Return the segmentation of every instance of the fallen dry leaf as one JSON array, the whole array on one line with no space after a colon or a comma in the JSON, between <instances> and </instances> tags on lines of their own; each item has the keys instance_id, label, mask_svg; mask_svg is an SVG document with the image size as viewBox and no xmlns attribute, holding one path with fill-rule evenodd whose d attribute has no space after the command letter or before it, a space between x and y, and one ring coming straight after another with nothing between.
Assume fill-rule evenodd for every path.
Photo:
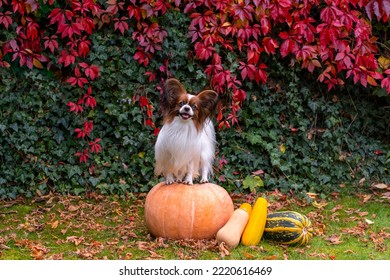
<instances>
[{"instance_id":1,"label":"fallen dry leaf","mask_svg":"<svg viewBox=\"0 0 390 280\"><path fill-rule=\"evenodd\" d=\"M343 233L352 235L358 237L363 237L366 235L366 231L369 227L368 224L362 221L359 221L357 226L353 227L345 228L341 229L342 234Z\"/></svg>"},{"instance_id":2,"label":"fallen dry leaf","mask_svg":"<svg viewBox=\"0 0 390 280\"><path fill-rule=\"evenodd\" d=\"M382 194L382 198L386 198L389 199L390 197L390 192L386 192Z\"/></svg>"},{"instance_id":3,"label":"fallen dry leaf","mask_svg":"<svg viewBox=\"0 0 390 280\"><path fill-rule=\"evenodd\" d=\"M144 251L149 250L151 246L152 245L148 242L144 241L139 241L137 242L138 248L139 250Z\"/></svg>"},{"instance_id":4,"label":"fallen dry leaf","mask_svg":"<svg viewBox=\"0 0 390 280\"><path fill-rule=\"evenodd\" d=\"M358 212L358 215L362 217L366 216L370 213L366 212Z\"/></svg>"},{"instance_id":5,"label":"fallen dry leaf","mask_svg":"<svg viewBox=\"0 0 390 280\"><path fill-rule=\"evenodd\" d=\"M371 199L372 195L370 194L366 194L368 195L363 195L363 201L361 202L365 203Z\"/></svg>"},{"instance_id":6,"label":"fallen dry leaf","mask_svg":"<svg viewBox=\"0 0 390 280\"><path fill-rule=\"evenodd\" d=\"M52 229L56 229L58 227L59 223L59 221L57 220L51 223L50 224Z\"/></svg>"},{"instance_id":7,"label":"fallen dry leaf","mask_svg":"<svg viewBox=\"0 0 390 280\"><path fill-rule=\"evenodd\" d=\"M386 189L389 187L385 184L383 183L380 183L372 185L374 188L381 189Z\"/></svg>"},{"instance_id":8,"label":"fallen dry leaf","mask_svg":"<svg viewBox=\"0 0 390 280\"><path fill-rule=\"evenodd\" d=\"M276 255L272 255L270 256L265 256L261 259L266 260L275 260L279 257Z\"/></svg>"},{"instance_id":9,"label":"fallen dry leaf","mask_svg":"<svg viewBox=\"0 0 390 280\"><path fill-rule=\"evenodd\" d=\"M85 238L84 237L74 236L68 236L66 239L67 242L73 243L77 246L81 244L81 243L85 241Z\"/></svg>"},{"instance_id":10,"label":"fallen dry leaf","mask_svg":"<svg viewBox=\"0 0 390 280\"><path fill-rule=\"evenodd\" d=\"M7 250L11 248L9 247L4 244L0 244L0 250Z\"/></svg>"},{"instance_id":11,"label":"fallen dry leaf","mask_svg":"<svg viewBox=\"0 0 390 280\"><path fill-rule=\"evenodd\" d=\"M342 234L338 235L337 234L333 234L328 237L325 237L324 240L329 241L332 245L336 245L341 243L344 241L341 241Z\"/></svg>"},{"instance_id":12,"label":"fallen dry leaf","mask_svg":"<svg viewBox=\"0 0 390 280\"><path fill-rule=\"evenodd\" d=\"M70 205L68 209L68 211L73 212L75 212L80 209L80 205Z\"/></svg>"},{"instance_id":13,"label":"fallen dry leaf","mask_svg":"<svg viewBox=\"0 0 390 280\"><path fill-rule=\"evenodd\" d=\"M323 208L328 205L328 203L324 201L320 202L318 202L314 201L313 203L312 201L312 206L314 206L316 208Z\"/></svg>"},{"instance_id":14,"label":"fallen dry leaf","mask_svg":"<svg viewBox=\"0 0 390 280\"><path fill-rule=\"evenodd\" d=\"M330 217L331 220L337 222L339 222L341 220L338 218L339 214L340 213L333 213Z\"/></svg>"},{"instance_id":15,"label":"fallen dry leaf","mask_svg":"<svg viewBox=\"0 0 390 280\"><path fill-rule=\"evenodd\" d=\"M314 199L318 196L318 194L309 192L307 192L306 195L311 198Z\"/></svg>"},{"instance_id":16,"label":"fallen dry leaf","mask_svg":"<svg viewBox=\"0 0 390 280\"><path fill-rule=\"evenodd\" d=\"M296 252L300 254L305 254L306 250L306 248L298 248L294 249L294 252Z\"/></svg>"},{"instance_id":17,"label":"fallen dry leaf","mask_svg":"<svg viewBox=\"0 0 390 280\"><path fill-rule=\"evenodd\" d=\"M255 259L255 256L254 255L249 253L245 251L244 250L243 254L246 259L249 260Z\"/></svg>"},{"instance_id":18,"label":"fallen dry leaf","mask_svg":"<svg viewBox=\"0 0 390 280\"><path fill-rule=\"evenodd\" d=\"M310 253L309 256L314 257L318 257L322 259L328 259L328 257L325 253L321 253L313 252L315 253Z\"/></svg>"},{"instance_id":19,"label":"fallen dry leaf","mask_svg":"<svg viewBox=\"0 0 390 280\"><path fill-rule=\"evenodd\" d=\"M93 253L86 249L77 249L76 254L77 255L82 258L85 259L89 260L93 259L94 253Z\"/></svg>"},{"instance_id":20,"label":"fallen dry leaf","mask_svg":"<svg viewBox=\"0 0 390 280\"><path fill-rule=\"evenodd\" d=\"M133 255L132 257L132 253L129 252L128 254L127 252L124 258L125 260L129 260L132 259Z\"/></svg>"},{"instance_id":21,"label":"fallen dry leaf","mask_svg":"<svg viewBox=\"0 0 390 280\"><path fill-rule=\"evenodd\" d=\"M48 249L40 244L36 245L32 245L30 248L31 252L31 256L36 260L41 260L45 257L43 256L49 252L49 250Z\"/></svg>"},{"instance_id":22,"label":"fallen dry leaf","mask_svg":"<svg viewBox=\"0 0 390 280\"><path fill-rule=\"evenodd\" d=\"M223 259L225 256L229 256L230 254L230 252L227 247L225 243L223 242L221 242L218 247L219 249L220 254Z\"/></svg>"},{"instance_id":23,"label":"fallen dry leaf","mask_svg":"<svg viewBox=\"0 0 390 280\"><path fill-rule=\"evenodd\" d=\"M54 254L48 257L47 259L50 260L63 260L64 258L64 254L62 253L58 253L60 254Z\"/></svg>"},{"instance_id":24,"label":"fallen dry leaf","mask_svg":"<svg viewBox=\"0 0 390 280\"><path fill-rule=\"evenodd\" d=\"M350 250L345 250L344 253L349 254L356 254L356 252L353 252L355 251L348 249Z\"/></svg>"},{"instance_id":25,"label":"fallen dry leaf","mask_svg":"<svg viewBox=\"0 0 390 280\"><path fill-rule=\"evenodd\" d=\"M153 260L160 259L164 259L164 257L163 256L156 253L155 251L149 250L150 256L147 258L145 259Z\"/></svg>"},{"instance_id":26,"label":"fallen dry leaf","mask_svg":"<svg viewBox=\"0 0 390 280\"><path fill-rule=\"evenodd\" d=\"M251 173L254 175L261 175L266 173L262 170L258 170Z\"/></svg>"},{"instance_id":27,"label":"fallen dry leaf","mask_svg":"<svg viewBox=\"0 0 390 280\"><path fill-rule=\"evenodd\" d=\"M334 212L335 212L344 208L343 207L341 204L339 204L337 205L329 211Z\"/></svg>"}]
</instances>

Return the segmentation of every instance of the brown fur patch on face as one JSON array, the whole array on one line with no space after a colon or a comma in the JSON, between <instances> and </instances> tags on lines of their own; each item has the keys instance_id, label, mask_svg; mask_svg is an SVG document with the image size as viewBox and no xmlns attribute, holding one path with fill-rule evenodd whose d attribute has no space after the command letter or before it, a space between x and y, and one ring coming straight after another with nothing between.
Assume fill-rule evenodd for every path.
<instances>
[{"instance_id":1,"label":"brown fur patch on face","mask_svg":"<svg viewBox=\"0 0 390 280\"><path fill-rule=\"evenodd\" d=\"M211 90L205 90L201 92L195 96L190 96L186 91L184 87L177 79L171 78L166 81L164 85L164 90L160 100L161 108L163 115L163 123L169 123L173 121L175 117L179 115L179 111L182 106L188 104L192 109L194 113L191 119L193 120L195 125L198 130L201 130L203 126L206 119L213 117L216 112L218 101L218 95L215 91Z\"/></svg>"}]
</instances>

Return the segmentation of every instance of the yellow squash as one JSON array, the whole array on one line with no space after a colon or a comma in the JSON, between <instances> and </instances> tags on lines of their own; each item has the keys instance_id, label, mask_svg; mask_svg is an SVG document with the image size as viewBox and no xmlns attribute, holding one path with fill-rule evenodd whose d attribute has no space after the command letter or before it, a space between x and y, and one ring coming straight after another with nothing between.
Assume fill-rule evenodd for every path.
<instances>
[{"instance_id":1,"label":"yellow squash","mask_svg":"<svg viewBox=\"0 0 390 280\"><path fill-rule=\"evenodd\" d=\"M250 214L252 210L252 206L248 203L244 203L238 208L241 209L245 210L248 214L248 215Z\"/></svg>"},{"instance_id":2,"label":"yellow squash","mask_svg":"<svg viewBox=\"0 0 390 280\"><path fill-rule=\"evenodd\" d=\"M260 241L262 237L264 230L266 222L267 216L267 208L268 204L266 198L259 197L256 201L250 214L248 222L241 237L241 244L248 246L253 246L257 245Z\"/></svg>"}]
</instances>

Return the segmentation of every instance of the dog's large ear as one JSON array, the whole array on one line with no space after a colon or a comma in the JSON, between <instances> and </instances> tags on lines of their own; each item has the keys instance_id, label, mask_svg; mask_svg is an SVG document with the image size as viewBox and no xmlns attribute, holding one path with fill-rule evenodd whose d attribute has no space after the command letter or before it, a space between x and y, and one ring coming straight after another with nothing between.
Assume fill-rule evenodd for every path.
<instances>
[{"instance_id":1,"label":"dog's large ear","mask_svg":"<svg viewBox=\"0 0 390 280\"><path fill-rule=\"evenodd\" d=\"M186 91L182 84L176 79L172 78L171 78L167 80L166 81L164 85L164 90L161 101L161 105L163 109L169 108L176 105L178 99L180 95L184 94Z\"/></svg>"},{"instance_id":2,"label":"dog's large ear","mask_svg":"<svg viewBox=\"0 0 390 280\"><path fill-rule=\"evenodd\" d=\"M200 103L200 110L203 110L203 114L201 114L205 117L211 117L215 115L216 113L218 103L219 99L218 95L215 91L211 90L204 90L197 95L198 98Z\"/></svg>"}]
</instances>

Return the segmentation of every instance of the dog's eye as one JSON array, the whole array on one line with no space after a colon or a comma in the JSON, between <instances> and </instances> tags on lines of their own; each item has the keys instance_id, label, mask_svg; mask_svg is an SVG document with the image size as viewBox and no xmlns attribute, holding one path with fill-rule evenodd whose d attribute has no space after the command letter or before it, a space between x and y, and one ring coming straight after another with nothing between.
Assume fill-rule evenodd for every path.
<instances>
[{"instance_id":1,"label":"dog's eye","mask_svg":"<svg viewBox=\"0 0 390 280\"><path fill-rule=\"evenodd\" d=\"M182 102L179 102L179 106L181 107L185 105L186 103L184 101L180 101Z\"/></svg>"},{"instance_id":2,"label":"dog's eye","mask_svg":"<svg viewBox=\"0 0 390 280\"><path fill-rule=\"evenodd\" d=\"M191 105L191 108L194 110L198 109L197 108L197 106L198 105L195 104Z\"/></svg>"}]
</instances>

